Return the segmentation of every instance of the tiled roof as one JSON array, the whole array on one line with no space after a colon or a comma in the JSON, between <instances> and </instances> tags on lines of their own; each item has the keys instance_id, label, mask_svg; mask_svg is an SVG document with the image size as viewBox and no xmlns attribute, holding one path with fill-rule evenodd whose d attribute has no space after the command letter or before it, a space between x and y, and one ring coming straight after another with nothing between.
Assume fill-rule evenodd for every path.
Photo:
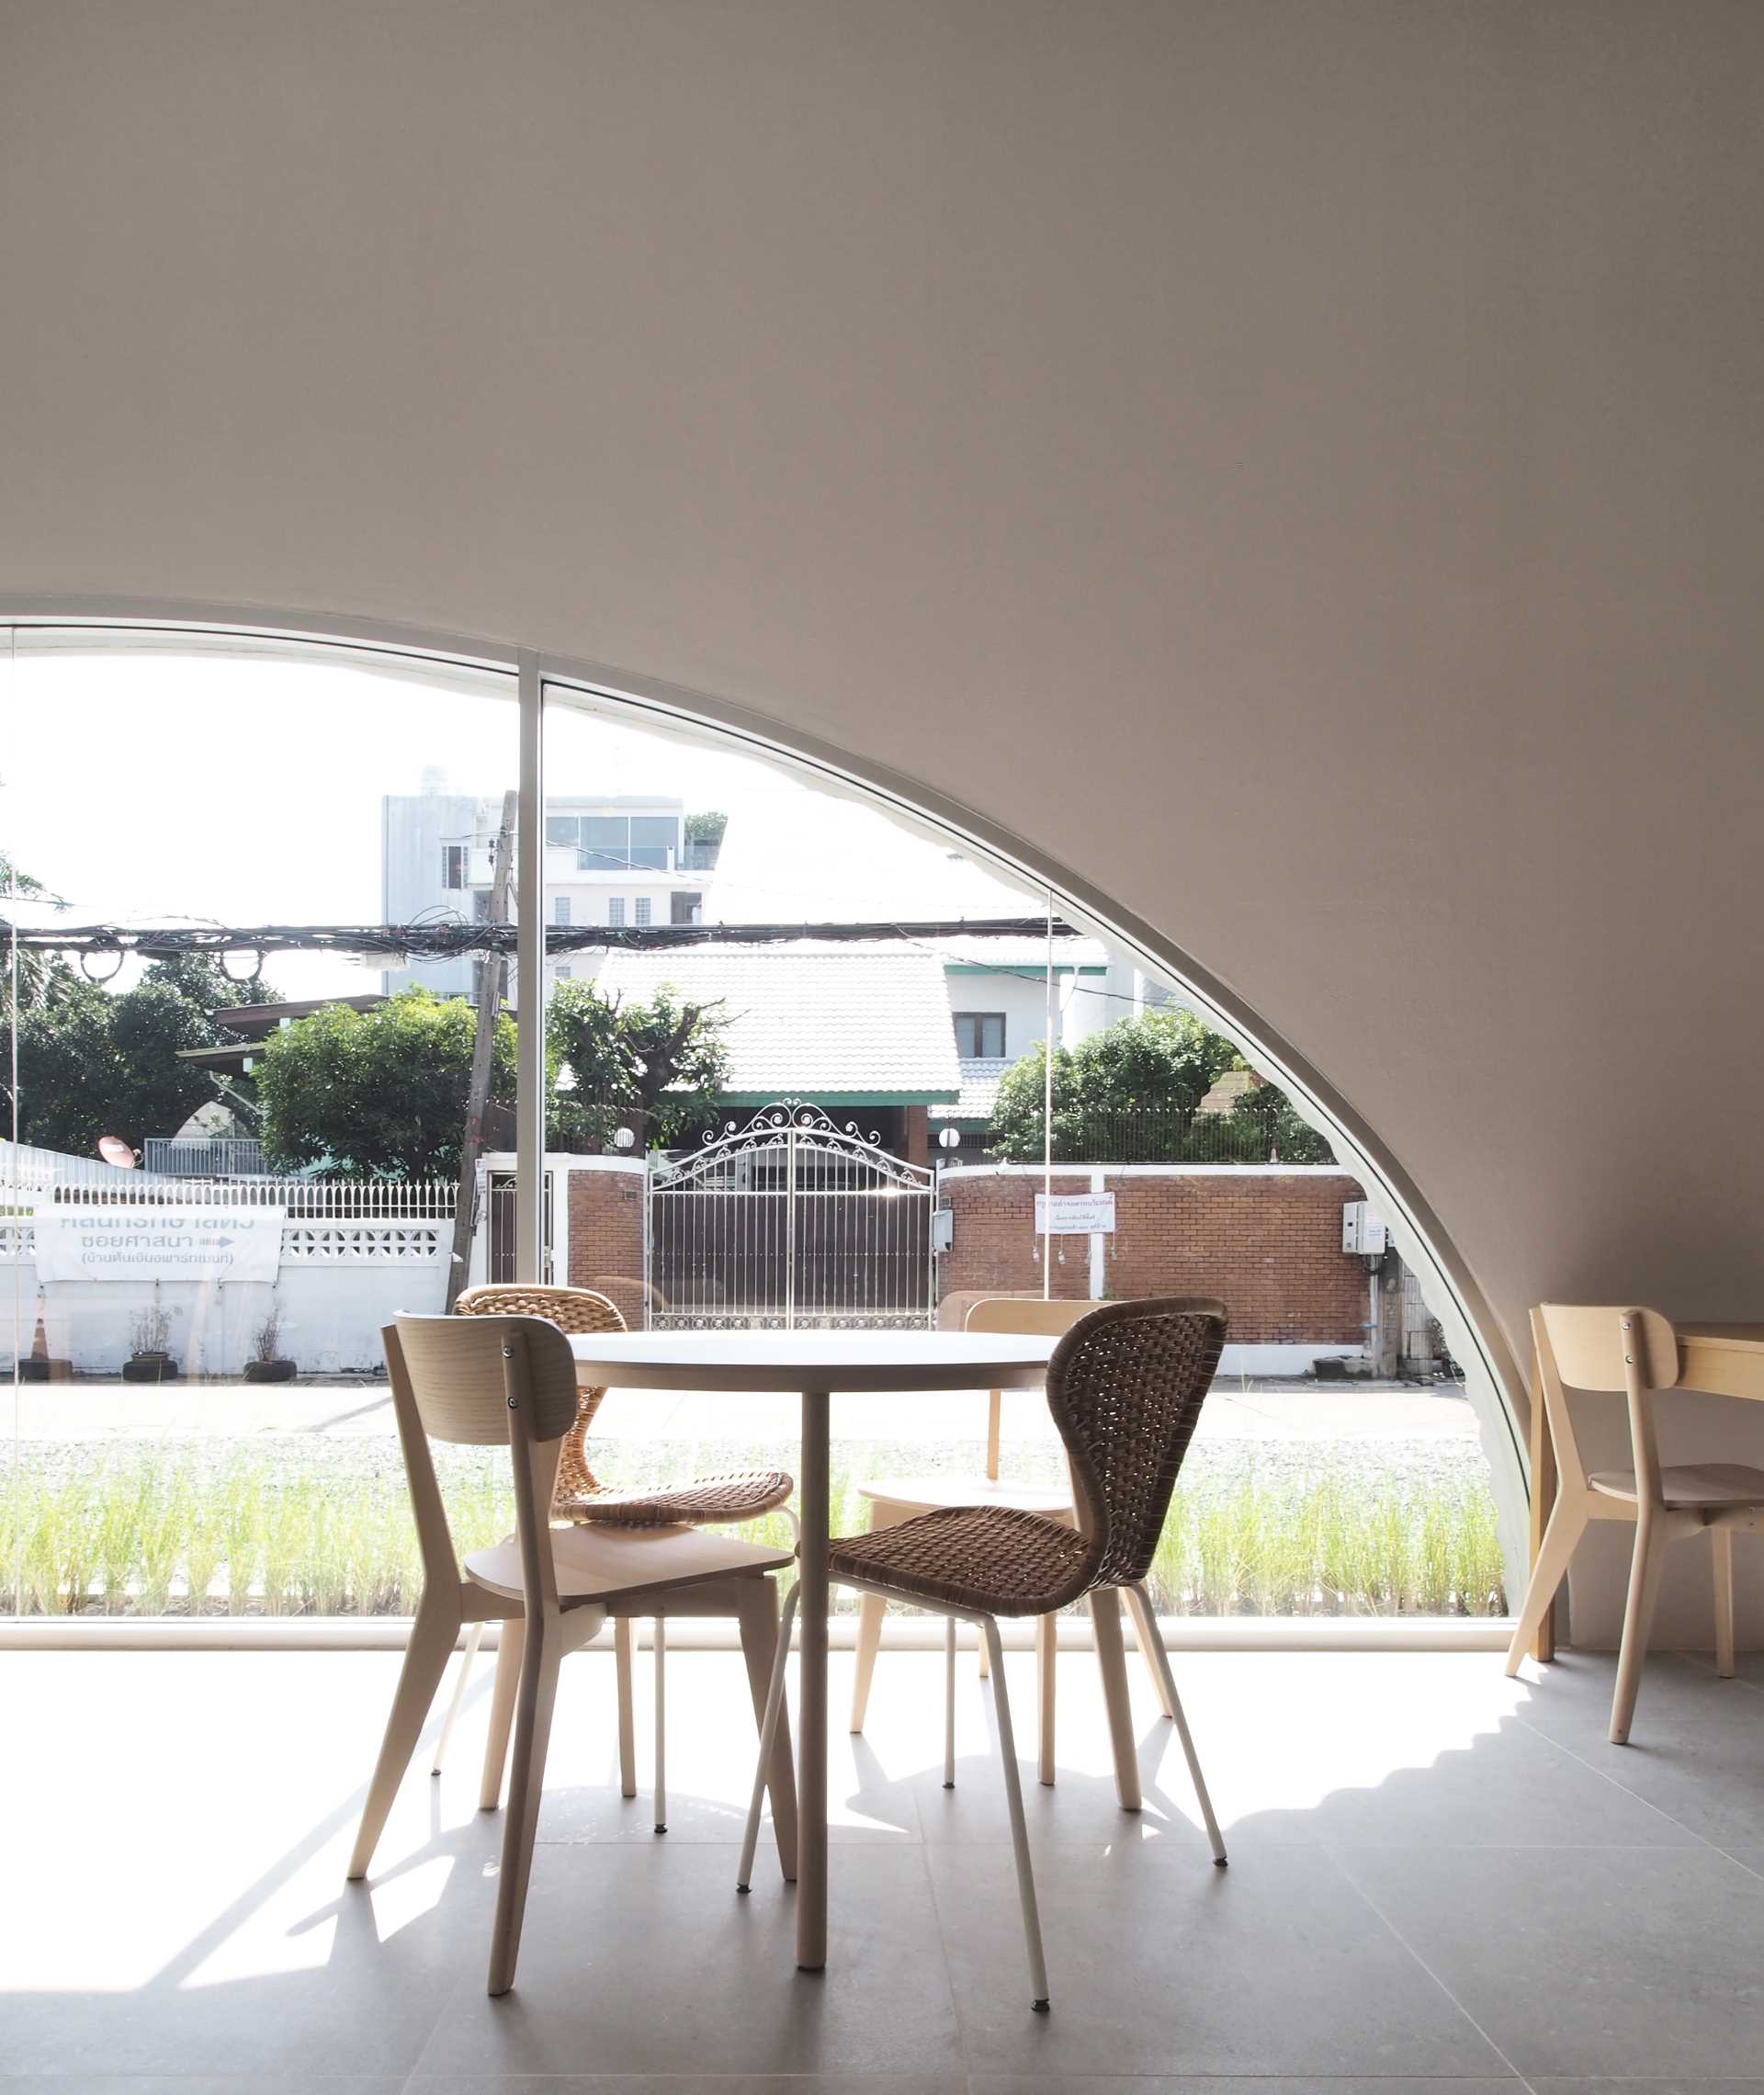
<instances>
[{"instance_id":1,"label":"tiled roof","mask_svg":"<svg viewBox=\"0 0 1764 2095\"><path fill-rule=\"evenodd\" d=\"M604 993L646 1001L664 983L690 1000L722 1003L730 1069L725 1096L729 1102L760 1104L792 1096L829 1103L955 1102L962 1085L943 968L935 955L914 946L795 943L764 946L716 946L662 951L613 950L605 956L595 980Z\"/></svg>"},{"instance_id":2,"label":"tiled roof","mask_svg":"<svg viewBox=\"0 0 1764 2095\"><path fill-rule=\"evenodd\" d=\"M1007 1058L960 1058L961 1088L959 1098L955 1104L933 1106L929 1110L932 1118L989 1119L1002 1076L1013 1064Z\"/></svg>"}]
</instances>

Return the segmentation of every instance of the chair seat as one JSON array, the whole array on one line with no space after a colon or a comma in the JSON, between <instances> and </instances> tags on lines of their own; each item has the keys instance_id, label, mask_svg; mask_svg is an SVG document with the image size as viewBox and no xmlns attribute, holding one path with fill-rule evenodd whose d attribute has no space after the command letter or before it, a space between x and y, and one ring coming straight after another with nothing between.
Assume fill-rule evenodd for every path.
<instances>
[{"instance_id":1,"label":"chair seat","mask_svg":"<svg viewBox=\"0 0 1764 2095\"><path fill-rule=\"evenodd\" d=\"M1038 1487L972 1474L931 1474L857 1485L858 1494L865 1499L907 1507L922 1513L943 1509L984 1506L1007 1507L1051 1517L1071 1514L1074 1506L1069 1488Z\"/></svg>"},{"instance_id":2,"label":"chair seat","mask_svg":"<svg viewBox=\"0 0 1764 2095\"><path fill-rule=\"evenodd\" d=\"M1007 1616L1044 1614L1067 1602L1080 1584L1091 1545L1079 1530L1042 1515L1006 1505L941 1510L830 1544L829 1575L878 1586L908 1601L918 1598Z\"/></svg>"},{"instance_id":3,"label":"chair seat","mask_svg":"<svg viewBox=\"0 0 1764 2095\"><path fill-rule=\"evenodd\" d=\"M556 1515L578 1524L626 1527L673 1527L755 1519L786 1503L796 1487L790 1474L775 1470L752 1470L695 1478L684 1485L647 1490L603 1490L557 1500Z\"/></svg>"},{"instance_id":4,"label":"chair seat","mask_svg":"<svg viewBox=\"0 0 1764 2095\"><path fill-rule=\"evenodd\" d=\"M1747 1466L1717 1463L1690 1466L1665 1466L1660 1472L1663 1499L1668 1507L1690 1509L1735 1507L1764 1503L1764 1470ZM1587 1478L1591 1488L1605 1496L1634 1501L1637 1496L1634 1472L1619 1471L1593 1474Z\"/></svg>"},{"instance_id":5,"label":"chair seat","mask_svg":"<svg viewBox=\"0 0 1764 2095\"><path fill-rule=\"evenodd\" d=\"M683 1527L663 1530L631 1527L574 1526L551 1532L560 1601L611 1600L662 1587L684 1587L737 1574L761 1574L790 1566L795 1559L791 1550L764 1547ZM513 1535L493 1547L473 1553L463 1561L468 1577L489 1591L509 1598L521 1598L523 1588L519 1546Z\"/></svg>"}]
</instances>

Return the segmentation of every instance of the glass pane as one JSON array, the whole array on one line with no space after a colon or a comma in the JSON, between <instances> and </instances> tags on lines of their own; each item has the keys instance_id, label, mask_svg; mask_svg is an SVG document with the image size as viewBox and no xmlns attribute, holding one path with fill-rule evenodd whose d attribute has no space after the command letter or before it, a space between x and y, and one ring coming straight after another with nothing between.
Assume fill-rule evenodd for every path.
<instances>
[{"instance_id":1,"label":"glass pane","mask_svg":"<svg viewBox=\"0 0 1764 2095\"><path fill-rule=\"evenodd\" d=\"M670 851L677 851L679 844L680 820L678 816L662 817L639 816L630 819L631 844L635 849L660 849L664 855ZM645 864L666 863L665 855L659 860L644 859Z\"/></svg>"},{"instance_id":2,"label":"glass pane","mask_svg":"<svg viewBox=\"0 0 1764 2095\"><path fill-rule=\"evenodd\" d=\"M72 636L34 635L12 666L0 849L44 894L6 916L50 937L105 925L148 936L149 952L123 954L104 940L19 949L18 1082L10 1100L10 1271L4 1278L20 1424L10 1500L8 1602L32 1614L410 1614L417 1590L413 1538L378 1332L398 1309L443 1308L448 1290L480 979L499 980L457 935L497 912L492 867L518 750L511 679L453 676L435 684L315 649L307 659L93 650ZM445 1489L481 1534L500 1522L507 1469L440 1450ZM489 1122L510 1115L513 1045L492 1008ZM403 927L406 944L358 934L381 923Z\"/></svg>"}]
</instances>

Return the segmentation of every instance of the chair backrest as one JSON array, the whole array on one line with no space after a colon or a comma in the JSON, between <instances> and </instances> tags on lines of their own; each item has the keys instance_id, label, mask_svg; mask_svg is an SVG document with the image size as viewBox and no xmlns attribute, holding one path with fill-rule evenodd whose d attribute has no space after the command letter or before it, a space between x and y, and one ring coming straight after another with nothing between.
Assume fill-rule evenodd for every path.
<instances>
[{"instance_id":1,"label":"chair backrest","mask_svg":"<svg viewBox=\"0 0 1764 2095\"><path fill-rule=\"evenodd\" d=\"M1080 1526L1092 1543L1086 1587L1135 1582L1144 1577L1152 1561L1181 1466L1217 1367L1228 1322L1228 1310L1215 1299L1177 1297L1123 1301L1091 1309L1064 1334L1050 1358L1046 1386L1049 1409L1068 1449Z\"/></svg>"},{"instance_id":2,"label":"chair backrest","mask_svg":"<svg viewBox=\"0 0 1764 2095\"><path fill-rule=\"evenodd\" d=\"M527 1593L556 1605L556 1588L548 1532L560 1441L576 1416L574 1362L567 1340L552 1322L534 1316L400 1316L381 1332L426 1582L461 1579L428 1444L431 1438L452 1444L510 1445L513 1464L517 1531Z\"/></svg>"},{"instance_id":3,"label":"chair backrest","mask_svg":"<svg viewBox=\"0 0 1764 2095\"><path fill-rule=\"evenodd\" d=\"M977 1297L968 1307L963 1327L969 1331L1016 1333L1061 1336L1094 1306L1086 1300L1049 1300L1030 1297L996 1296ZM985 1454L985 1476L993 1480L1000 1475L1002 1410L1002 1393L996 1389L989 1392Z\"/></svg>"},{"instance_id":4,"label":"chair backrest","mask_svg":"<svg viewBox=\"0 0 1764 2095\"><path fill-rule=\"evenodd\" d=\"M627 1322L616 1305L604 1294L580 1288L514 1284L486 1284L461 1292L455 1304L455 1312L461 1315L525 1315L545 1318L567 1333L581 1334L627 1330Z\"/></svg>"},{"instance_id":5,"label":"chair backrest","mask_svg":"<svg viewBox=\"0 0 1764 2095\"><path fill-rule=\"evenodd\" d=\"M972 1331L1030 1334L1063 1335L1082 1317L1091 1312L1096 1306L1088 1300L1047 1300L1032 1297L996 1296L982 1297L973 1302L967 1310L965 1328Z\"/></svg>"},{"instance_id":6,"label":"chair backrest","mask_svg":"<svg viewBox=\"0 0 1764 2095\"><path fill-rule=\"evenodd\" d=\"M517 1284L488 1284L462 1292L455 1303L455 1314L472 1316L522 1314L543 1317L567 1333L621 1331L628 1328L618 1306L605 1294L582 1288ZM596 1497L604 1488L588 1462L587 1443L592 1423L607 1393L604 1386L578 1389L576 1418L560 1454L554 1511L565 1514L571 1503Z\"/></svg>"},{"instance_id":7,"label":"chair backrest","mask_svg":"<svg viewBox=\"0 0 1764 2095\"><path fill-rule=\"evenodd\" d=\"M1658 1498L1658 1465L1651 1397L1653 1391L1676 1386L1679 1376L1678 1340L1671 1322L1657 1310L1618 1306L1581 1306L1544 1303L1532 1311L1533 1335L1542 1387L1558 1471L1566 1486L1586 1489L1586 1476L1566 1394L1567 1388L1627 1395L1633 1464L1640 1489L1650 1498Z\"/></svg>"}]
</instances>

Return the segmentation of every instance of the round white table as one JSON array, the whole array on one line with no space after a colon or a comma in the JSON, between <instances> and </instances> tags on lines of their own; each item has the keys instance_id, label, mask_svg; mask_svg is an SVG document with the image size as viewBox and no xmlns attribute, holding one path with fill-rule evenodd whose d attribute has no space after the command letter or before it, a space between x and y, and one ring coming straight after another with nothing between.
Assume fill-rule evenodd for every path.
<instances>
[{"instance_id":1,"label":"round white table","mask_svg":"<svg viewBox=\"0 0 1764 2095\"><path fill-rule=\"evenodd\" d=\"M797 1953L798 1968L819 1971L825 1965L827 1896L827 1641L830 1400L831 1394L1005 1388L1039 1386L1057 1340L1054 1336L905 1331L662 1331L571 1335L570 1342L583 1385L743 1393L797 1394L801 1399L801 1449L797 1474L800 1520L800 1678Z\"/></svg>"}]
</instances>

